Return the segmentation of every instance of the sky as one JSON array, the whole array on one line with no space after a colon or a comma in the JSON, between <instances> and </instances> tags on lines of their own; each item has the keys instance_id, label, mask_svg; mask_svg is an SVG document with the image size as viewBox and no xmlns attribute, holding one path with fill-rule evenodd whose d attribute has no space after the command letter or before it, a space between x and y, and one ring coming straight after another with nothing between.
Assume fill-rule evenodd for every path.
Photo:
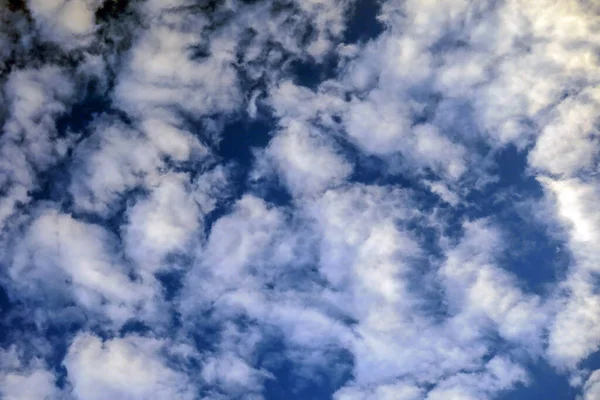
<instances>
[{"instance_id":1,"label":"sky","mask_svg":"<svg viewBox=\"0 0 600 400\"><path fill-rule=\"evenodd\" d=\"M0 400L326 400L373 400L600 399L600 4L589 0L0 0Z\"/></svg>"}]
</instances>

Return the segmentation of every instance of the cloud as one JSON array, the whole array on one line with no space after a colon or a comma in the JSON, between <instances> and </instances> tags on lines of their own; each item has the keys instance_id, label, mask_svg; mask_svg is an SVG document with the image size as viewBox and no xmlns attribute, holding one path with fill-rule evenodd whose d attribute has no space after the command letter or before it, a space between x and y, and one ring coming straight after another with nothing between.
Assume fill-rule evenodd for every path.
<instances>
[{"instance_id":1,"label":"cloud","mask_svg":"<svg viewBox=\"0 0 600 400\"><path fill-rule=\"evenodd\" d=\"M592 93L582 93L575 97L564 100L556 109L554 118L546 125L533 150L529 155L529 161L532 166L556 175L574 176L582 170L593 170L597 167L598 145L597 112L599 108L600 93Z\"/></svg>"},{"instance_id":2,"label":"cloud","mask_svg":"<svg viewBox=\"0 0 600 400\"><path fill-rule=\"evenodd\" d=\"M211 56L202 60L193 60L191 48L199 42L197 35L178 20L176 11L172 11L174 19L170 26L168 19L162 23L154 18L152 28L144 32L135 44L128 58L126 66L119 77L114 97L120 105L135 115L148 113L158 107L176 106L195 115L204 115L219 112L233 112L240 104L241 96L236 71L233 66L235 60L234 41L235 37L212 38L209 49ZM196 17L194 23L198 31L209 22L201 15L191 14L188 18ZM171 15L166 10L165 19Z\"/></svg>"},{"instance_id":3,"label":"cloud","mask_svg":"<svg viewBox=\"0 0 600 400\"><path fill-rule=\"evenodd\" d=\"M263 297L260 291L265 283L274 282L283 272L283 266L293 263L301 263L302 258L310 257L297 252L296 238L293 231L289 231L286 226L288 218L282 210L269 206L262 200L250 195L244 195L234 206L232 212L216 221L211 230L210 236L195 262L195 267L190 273L187 284L186 294L183 298L183 306L191 311L198 307L202 307L202 302L215 300L224 294L222 301L235 294L236 288L253 296ZM241 307L252 307L252 302L243 301ZM204 287L203 293L200 297L196 290L200 287ZM234 291L227 295L228 290Z\"/></svg>"},{"instance_id":4,"label":"cloud","mask_svg":"<svg viewBox=\"0 0 600 400\"><path fill-rule=\"evenodd\" d=\"M46 304L45 310L51 315L37 315L40 324L48 323L47 319L55 313L68 312L66 308L72 301L87 312L106 317L110 323L123 324L127 319L135 317L144 304L152 300L153 288L156 284L149 276L139 277L137 283L131 280L127 266L110 250L114 244L114 238L100 226L85 223L51 209L41 211L28 228L23 240L16 246L9 273L19 297L35 303L42 299Z\"/></svg>"},{"instance_id":5,"label":"cloud","mask_svg":"<svg viewBox=\"0 0 600 400\"><path fill-rule=\"evenodd\" d=\"M593 4L579 1L381 1L376 22L361 14L362 4L348 0L179 1L107 2L92 0L33 1L4 3L0 21L10 21L0 31L0 84L2 88L0 151L0 285L0 392L3 398L92 399L110 397L120 399L273 398L281 386L290 398L381 399L489 399L502 397L518 386L537 385L530 367L547 364L582 387L583 399L596 396L597 367L589 357L599 350L597 289L600 229L598 170L598 35ZM345 31L350 17L353 28L381 23L381 34L351 44ZM567 264L540 285L537 276L555 268L554 243ZM227 158L223 142L238 144L250 158ZM531 219L519 214L524 204L534 212L537 236L529 238ZM519 258L531 241L537 255ZM253 134L265 140L263 148L255 148Z\"/></svg>"},{"instance_id":6,"label":"cloud","mask_svg":"<svg viewBox=\"0 0 600 400\"><path fill-rule=\"evenodd\" d=\"M496 393L512 388L517 384L527 382L527 375L523 368L505 359L497 357L490 360L486 365L484 371L478 373L466 374L459 374L449 379L443 381L433 390L428 394L427 399L435 400L440 399L479 399L494 398Z\"/></svg>"},{"instance_id":7,"label":"cloud","mask_svg":"<svg viewBox=\"0 0 600 400\"><path fill-rule=\"evenodd\" d=\"M343 388L335 394L335 400L364 400L374 398L388 400L394 399L403 400L416 400L424 398L424 391L418 387L409 383L399 382L401 383L396 383L378 386L374 391L362 390L350 387Z\"/></svg>"},{"instance_id":8,"label":"cloud","mask_svg":"<svg viewBox=\"0 0 600 400\"><path fill-rule=\"evenodd\" d=\"M600 388L599 386L600 374L598 371L594 371L585 383L583 390L583 396L580 398L583 400L592 400L600 396Z\"/></svg>"},{"instance_id":9,"label":"cloud","mask_svg":"<svg viewBox=\"0 0 600 400\"><path fill-rule=\"evenodd\" d=\"M32 400L36 399L51 400L60 397L60 390L56 388L55 383L56 378L54 374L48 370L43 361L37 358L26 361L23 360L23 354L19 352L15 346L13 346L5 350L0 348L0 354L2 361L0 364L0 393L3 399L12 400Z\"/></svg>"},{"instance_id":10,"label":"cloud","mask_svg":"<svg viewBox=\"0 0 600 400\"><path fill-rule=\"evenodd\" d=\"M95 213L105 217L115 212L119 205L119 201L129 192L135 190L157 185L167 168L168 158L177 163L187 162L194 157L199 164L208 160L207 149L198 142L189 132L179 129L172 117L165 113L161 113L162 119L150 119L143 122L139 130L111 117L100 118L95 121L91 131L99 133L90 137L81 143L76 151L71 183L69 189L78 210Z\"/></svg>"},{"instance_id":11,"label":"cloud","mask_svg":"<svg viewBox=\"0 0 600 400\"><path fill-rule=\"evenodd\" d=\"M158 399L195 399L194 387L185 374L169 367L164 354L165 343L158 339L135 336L129 336L118 339L110 339L105 341L91 334L82 333L74 339L64 360L64 364L69 374L69 379L75 398L83 400L102 399L108 396L117 399L145 399L150 397Z\"/></svg>"},{"instance_id":12,"label":"cloud","mask_svg":"<svg viewBox=\"0 0 600 400\"><path fill-rule=\"evenodd\" d=\"M57 118L66 112L74 92L74 82L67 76L65 71L56 66L46 66L40 69L32 69L18 70L10 74L4 87L8 115L3 126L3 134L0 140L0 151L2 155L0 163L0 185L7 194L0 200L0 224L4 225L5 220L13 213L17 204L26 204L29 200L28 191L37 188L37 173L44 171L65 155L69 142L67 138L59 138L55 123Z\"/></svg>"},{"instance_id":13,"label":"cloud","mask_svg":"<svg viewBox=\"0 0 600 400\"><path fill-rule=\"evenodd\" d=\"M554 180L545 177L542 181L550 195L556 200L556 215L569 236L568 245L574 259L565 281L561 284L561 291L557 306L558 312L551 326L548 351L551 359L561 367L573 368L584 358L599 348L600 338L591 327L595 326L600 305L600 299L595 289L598 270L599 249L596 244L600 231L600 219L595 206L598 188L593 184L574 179L568 180Z\"/></svg>"},{"instance_id":14,"label":"cloud","mask_svg":"<svg viewBox=\"0 0 600 400\"><path fill-rule=\"evenodd\" d=\"M256 371L253 367L248 365L244 360L234 354L226 353L208 357L204 362L201 374L202 378L208 385L221 387L226 393L233 394L250 393L255 392L260 393L262 390L262 380L269 376Z\"/></svg>"},{"instance_id":15,"label":"cloud","mask_svg":"<svg viewBox=\"0 0 600 400\"><path fill-rule=\"evenodd\" d=\"M437 195L445 202L453 206L457 206L461 203L460 196L444 184L440 182L424 182L429 187L431 191Z\"/></svg>"},{"instance_id":16,"label":"cloud","mask_svg":"<svg viewBox=\"0 0 600 400\"><path fill-rule=\"evenodd\" d=\"M3 388L1 392L6 400L15 400L20 399L24 400L45 399L43 400L56 398L57 391L55 385L55 379L54 375L47 371L43 370L36 370L27 375L15 374L7 374L1 378Z\"/></svg>"},{"instance_id":17,"label":"cloud","mask_svg":"<svg viewBox=\"0 0 600 400\"><path fill-rule=\"evenodd\" d=\"M471 318L483 317L495 323L499 334L508 340L520 341L527 344L530 350L540 351L539 345L547 318L540 298L523 292L515 278L495 264L496 257L503 252L503 241L498 231L484 221L479 220L466 223L464 236L457 246L446 252L447 259L440 273L444 283L450 310L457 308Z\"/></svg>"},{"instance_id":18,"label":"cloud","mask_svg":"<svg viewBox=\"0 0 600 400\"><path fill-rule=\"evenodd\" d=\"M427 311L431 293L413 281L425 265L423 259L424 249L415 234L402 226L408 226L411 220L419 220L420 215L411 209L411 193L372 187L353 188L346 191L326 193L317 208L323 236L320 253L321 270L335 291L329 294L356 324L353 329L357 335L350 348L354 356L354 381L336 394L340 398L366 398L394 390L387 386L391 380L404 379L421 383L437 384L444 375L460 383L458 390L469 392L477 389L474 382L460 378L463 370L477 371L483 364L483 358L490 350L488 319L496 322L498 332L509 340L523 340L536 345L545 319L538 317L540 309L535 298L522 294L500 270L490 267L492 276L486 277L485 264L496 253L499 238L478 223L467 229L465 236L455 248L447 251L447 261L440 271L442 279L449 279L453 265L467 275L470 268L462 254L472 262L474 282L464 275L447 284L447 299L449 310L446 318L439 321ZM490 292L506 303L498 309L497 302L481 303L492 298ZM398 392L417 397L420 390L398 388ZM455 291L469 291L466 300L457 302ZM489 385L486 389L493 393L501 389L502 385ZM443 392L444 385L438 384L430 395ZM506 383L506 388L521 380L516 378ZM470 233L468 229L478 229L478 233ZM478 284L487 286L479 292Z\"/></svg>"},{"instance_id":19,"label":"cloud","mask_svg":"<svg viewBox=\"0 0 600 400\"><path fill-rule=\"evenodd\" d=\"M346 180L350 174L352 169L351 165L340 156L322 137L309 133L310 128L292 121L285 131L273 139L266 152L273 160L292 193L297 196L318 194L328 188L340 184Z\"/></svg>"},{"instance_id":20,"label":"cloud","mask_svg":"<svg viewBox=\"0 0 600 400\"><path fill-rule=\"evenodd\" d=\"M163 259L167 254L177 251L184 252L193 242L193 235L201 228L202 218L198 205L186 189L186 184L189 185L189 177L182 174L165 174L160 177L149 198L140 201L128 210L128 223L125 229L125 243L127 255L135 260L140 269L151 271L155 271L161 268Z\"/></svg>"},{"instance_id":21,"label":"cloud","mask_svg":"<svg viewBox=\"0 0 600 400\"><path fill-rule=\"evenodd\" d=\"M48 1L40 0L32 0L28 2L29 8L38 25L43 36L62 45L67 49L90 44L93 39L93 34L95 27L95 20L94 13L101 4L102 0L52 0Z\"/></svg>"}]
</instances>

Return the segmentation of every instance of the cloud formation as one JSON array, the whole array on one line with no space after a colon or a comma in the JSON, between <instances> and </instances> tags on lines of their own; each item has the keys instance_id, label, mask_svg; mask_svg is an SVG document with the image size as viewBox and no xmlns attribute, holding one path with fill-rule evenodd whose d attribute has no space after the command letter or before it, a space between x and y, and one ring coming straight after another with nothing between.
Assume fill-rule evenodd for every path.
<instances>
[{"instance_id":1,"label":"cloud formation","mask_svg":"<svg viewBox=\"0 0 600 400\"><path fill-rule=\"evenodd\" d=\"M92 0L0 1L0 397L8 399L337 399L476 399L529 398L543 385L542 371L563 385L556 396L595 399L600 395L600 299L598 291L600 257L599 168L600 57L599 8L591 2L572 0L435 1L289 0L228 1L182 0L110 1Z\"/></svg>"},{"instance_id":2,"label":"cloud formation","mask_svg":"<svg viewBox=\"0 0 600 400\"><path fill-rule=\"evenodd\" d=\"M114 339L104 342L99 338L89 334L81 334L74 339L64 360L64 364L68 372L73 389L73 395L79 399L100 399L108 397L119 399L145 399L149 398L164 399L178 398L183 399L191 399L195 398L187 377L179 372L168 367L161 354L164 344L159 340L143 337L130 336L118 339Z\"/></svg>"}]
</instances>

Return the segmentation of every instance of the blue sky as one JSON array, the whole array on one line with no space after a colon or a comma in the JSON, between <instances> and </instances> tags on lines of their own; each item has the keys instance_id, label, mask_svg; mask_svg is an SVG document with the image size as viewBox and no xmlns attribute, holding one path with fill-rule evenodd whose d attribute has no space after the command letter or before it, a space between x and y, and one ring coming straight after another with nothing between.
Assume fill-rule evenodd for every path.
<instances>
[{"instance_id":1,"label":"blue sky","mask_svg":"<svg viewBox=\"0 0 600 400\"><path fill-rule=\"evenodd\" d=\"M342 0L139 0L0 0L0 400L144 400L299 399L370 400L600 399L600 185L598 181L600 145L600 34L596 28L600 9L592 3L575 0L504 1Z\"/></svg>"}]
</instances>

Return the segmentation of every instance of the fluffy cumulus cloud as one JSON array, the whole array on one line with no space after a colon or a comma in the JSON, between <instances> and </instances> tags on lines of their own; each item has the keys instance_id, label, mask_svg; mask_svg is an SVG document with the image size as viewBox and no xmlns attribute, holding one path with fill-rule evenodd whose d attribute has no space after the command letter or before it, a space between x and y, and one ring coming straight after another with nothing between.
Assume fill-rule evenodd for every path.
<instances>
[{"instance_id":1,"label":"fluffy cumulus cloud","mask_svg":"<svg viewBox=\"0 0 600 400\"><path fill-rule=\"evenodd\" d=\"M54 312L62 313L64 308L74 301L88 312L106 314L110 321L119 324L136 315L146 301L152 300L155 283L153 277L141 275L134 281L128 268L123 261L113 257L113 238L100 226L83 223L67 215L59 213L55 210L43 211L30 225L26 234L16 246L9 273L16 285L14 289L20 291L22 298L35 302L41 301L46 303L45 309L50 315L40 314L38 323L48 323L45 318L52 318Z\"/></svg>"},{"instance_id":2,"label":"fluffy cumulus cloud","mask_svg":"<svg viewBox=\"0 0 600 400\"><path fill-rule=\"evenodd\" d=\"M584 386L583 396L580 398L584 400L597 398L600 394L599 379L600 379L598 371L594 371L591 375L587 381Z\"/></svg>"},{"instance_id":3,"label":"fluffy cumulus cloud","mask_svg":"<svg viewBox=\"0 0 600 400\"><path fill-rule=\"evenodd\" d=\"M49 65L36 69L23 69L13 71L5 77L4 87L3 130L0 147L2 155L2 176L0 180L4 194L0 208L0 223L4 224L5 220L12 214L19 203L26 203L29 198L28 192L36 186L37 176L36 172L45 170L59 160L67 150L67 141L59 136L55 126L56 118L68 110L70 99L74 94L74 81L68 77L66 70L57 66Z\"/></svg>"},{"instance_id":4,"label":"fluffy cumulus cloud","mask_svg":"<svg viewBox=\"0 0 600 400\"><path fill-rule=\"evenodd\" d=\"M331 186L338 185L346 179L352 170L351 165L336 153L335 149L326 143L323 138L310 133L307 127L295 122L288 126L286 132L279 135L271 142L267 151L268 155L272 158L290 191L297 196L318 194Z\"/></svg>"},{"instance_id":5,"label":"fluffy cumulus cloud","mask_svg":"<svg viewBox=\"0 0 600 400\"><path fill-rule=\"evenodd\" d=\"M32 15L35 20L39 30L46 38L66 47L71 48L82 45L89 44L93 38L92 35L95 28L95 18L94 13L101 4L101 1L95 0L53 0L49 1L33 0L28 3Z\"/></svg>"},{"instance_id":6,"label":"fluffy cumulus cloud","mask_svg":"<svg viewBox=\"0 0 600 400\"><path fill-rule=\"evenodd\" d=\"M0 393L5 399L49 399L60 398L60 390L55 387L56 377L38 357L24 362L22 351L17 350L15 346L0 350L0 355L2 359L0 363L2 370L0 377L1 388Z\"/></svg>"},{"instance_id":7,"label":"fluffy cumulus cloud","mask_svg":"<svg viewBox=\"0 0 600 400\"><path fill-rule=\"evenodd\" d=\"M118 0L0 0L0 398L5 399L85 400L106 399L281 399L396 400L568 398L600 399L600 211L600 129L600 9L593 1L335 0Z\"/></svg>"},{"instance_id":8,"label":"fluffy cumulus cloud","mask_svg":"<svg viewBox=\"0 0 600 400\"><path fill-rule=\"evenodd\" d=\"M160 340L144 337L132 336L104 341L93 335L83 333L74 339L64 360L64 365L68 371L75 398L82 399L100 399L108 397L118 399L145 399L149 398L164 399L178 398L183 399L194 399L194 393L186 375L168 366L162 353L166 344Z\"/></svg>"}]
</instances>

